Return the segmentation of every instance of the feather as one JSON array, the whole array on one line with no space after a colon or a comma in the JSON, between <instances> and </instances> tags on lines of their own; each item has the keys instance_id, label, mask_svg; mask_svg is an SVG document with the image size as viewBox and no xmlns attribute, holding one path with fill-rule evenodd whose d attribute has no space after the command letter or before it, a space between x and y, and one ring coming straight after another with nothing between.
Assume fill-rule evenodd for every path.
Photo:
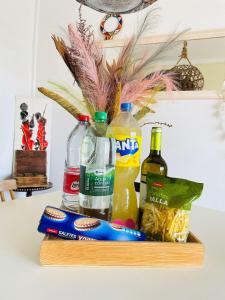
<instances>
[{"instance_id":1,"label":"feather","mask_svg":"<svg viewBox=\"0 0 225 300\"><path fill-rule=\"evenodd\" d=\"M120 113L120 109L121 97L122 87L121 83L119 83L117 84L116 93L115 100L112 106L112 114L111 118L113 119Z\"/></svg>"},{"instance_id":2,"label":"feather","mask_svg":"<svg viewBox=\"0 0 225 300\"><path fill-rule=\"evenodd\" d=\"M62 92L66 93L65 94L73 99L78 102L84 102L78 98L69 88L61 84L56 83L51 81L48 81L48 83Z\"/></svg>"},{"instance_id":3,"label":"feather","mask_svg":"<svg viewBox=\"0 0 225 300\"><path fill-rule=\"evenodd\" d=\"M123 85L127 82L137 79L144 78L151 72L152 65L161 60L163 55L170 49L177 44L177 41L180 36L188 30L185 30L179 33L174 33L169 37L167 41L161 44L157 50L152 53L150 47L152 46L148 44L147 48L140 47L139 42L143 37L153 26L157 17L156 12L158 8L149 10L147 14L144 16L143 20L138 29L136 34L133 35L124 46L121 51L118 58L108 69L110 72L114 72L116 74L120 72L119 80Z\"/></svg>"},{"instance_id":4,"label":"feather","mask_svg":"<svg viewBox=\"0 0 225 300\"><path fill-rule=\"evenodd\" d=\"M95 105L96 109L105 111L107 104L107 99L109 84L108 78L106 72L103 70L99 70L99 68L96 64L95 58L89 54L81 37L79 33L73 25L69 25L69 28L68 28L71 45L70 52L71 61L74 62L77 68L76 73L79 78L80 83L84 97Z\"/></svg>"},{"instance_id":5,"label":"feather","mask_svg":"<svg viewBox=\"0 0 225 300\"><path fill-rule=\"evenodd\" d=\"M54 42L56 48L59 53L63 59L66 64L67 64L66 56L67 48L65 43L63 39L56 36L57 35L52 35L52 38Z\"/></svg>"},{"instance_id":6,"label":"feather","mask_svg":"<svg viewBox=\"0 0 225 300\"><path fill-rule=\"evenodd\" d=\"M162 87L158 89L164 90L164 88L169 92L176 89L175 83L174 82L173 75L171 75L171 73L158 72L154 72L150 77L143 80L141 79L137 79L132 81L126 82L122 90L121 101L122 102L132 102L140 100L142 100L147 97L152 90L157 87Z\"/></svg>"},{"instance_id":7,"label":"feather","mask_svg":"<svg viewBox=\"0 0 225 300\"><path fill-rule=\"evenodd\" d=\"M178 41L178 39L188 30L184 30L184 31L177 33L172 33L166 42L162 43L156 51L151 54L151 53L150 49L147 49L143 50L140 46L133 57L133 63L134 69L130 70L129 77L131 79L140 78L140 76L145 77L149 74L152 67L155 64L159 61L163 60L164 56L168 50L169 50L177 45Z\"/></svg>"},{"instance_id":8,"label":"feather","mask_svg":"<svg viewBox=\"0 0 225 300\"><path fill-rule=\"evenodd\" d=\"M51 99L55 101L56 102L73 116L76 118L78 118L78 115L82 114L79 110L66 99L62 97L56 93L43 87L39 87L38 90L41 93Z\"/></svg>"},{"instance_id":9,"label":"feather","mask_svg":"<svg viewBox=\"0 0 225 300\"><path fill-rule=\"evenodd\" d=\"M70 71L75 80L78 84L79 87L79 78L77 78L76 73L75 71L74 73L74 67L71 63L71 60L69 55L68 48L65 43L63 39L58 37L54 35L52 35L52 38L54 42L56 48L58 52L63 59L65 63Z\"/></svg>"},{"instance_id":10,"label":"feather","mask_svg":"<svg viewBox=\"0 0 225 300\"><path fill-rule=\"evenodd\" d=\"M110 72L114 72L116 74L120 73L119 76L120 74L118 81L121 81L123 85L124 83L125 82L129 80L129 75L130 69L131 71L134 66L136 55L137 49L141 48L138 44L140 40L146 32L150 30L154 22L155 22L156 16L155 12L159 9L155 8L148 11L148 12L144 17L142 22L138 28L137 33L132 35L131 37L123 47L120 52L118 59L110 66ZM141 53L141 57L143 57L143 53ZM138 53L140 54L139 50Z\"/></svg>"},{"instance_id":11,"label":"feather","mask_svg":"<svg viewBox=\"0 0 225 300\"><path fill-rule=\"evenodd\" d=\"M79 19L77 23L76 24L77 31L78 31L85 45L85 47L91 56L94 57L96 65L96 66L100 66L103 60L103 53L99 43L96 43L93 30L91 25L87 25L87 23L85 19L83 19L82 14L82 4L79 8Z\"/></svg>"},{"instance_id":12,"label":"feather","mask_svg":"<svg viewBox=\"0 0 225 300\"><path fill-rule=\"evenodd\" d=\"M136 120L137 121L139 121L143 118L149 113L155 113L155 111L154 111L150 108L146 106L144 107L135 114L134 117Z\"/></svg>"},{"instance_id":13,"label":"feather","mask_svg":"<svg viewBox=\"0 0 225 300\"><path fill-rule=\"evenodd\" d=\"M50 81L48 81L49 84L54 87L55 91L54 89L53 92L56 91L56 93L59 93L59 95L68 100L71 104L76 106L78 110L82 111L84 115L85 114L90 114L89 105L88 106L88 101L85 100L81 94L80 98L79 95L75 95L73 89L64 85L60 84Z\"/></svg>"},{"instance_id":14,"label":"feather","mask_svg":"<svg viewBox=\"0 0 225 300\"><path fill-rule=\"evenodd\" d=\"M141 102L142 101L135 101L135 103L134 104L140 108L134 116L134 117L138 122L143 118L149 113L155 113L155 111L150 108L149 105L157 102L154 98L158 91L159 91L159 87L157 87L152 90L152 91L149 98Z\"/></svg>"}]
</instances>

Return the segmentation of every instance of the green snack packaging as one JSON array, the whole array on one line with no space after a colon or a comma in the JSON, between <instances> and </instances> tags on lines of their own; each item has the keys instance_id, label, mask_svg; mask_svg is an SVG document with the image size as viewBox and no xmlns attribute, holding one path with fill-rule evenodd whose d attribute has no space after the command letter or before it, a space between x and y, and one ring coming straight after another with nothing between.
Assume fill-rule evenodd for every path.
<instances>
[{"instance_id":1,"label":"green snack packaging","mask_svg":"<svg viewBox=\"0 0 225 300\"><path fill-rule=\"evenodd\" d=\"M203 189L203 183L198 183L184 179L172 178L150 173L147 176L147 197L142 220L142 229L146 234L149 240L157 240L171 242L186 242L189 232L189 218L192 202L200 197Z\"/></svg>"}]
</instances>

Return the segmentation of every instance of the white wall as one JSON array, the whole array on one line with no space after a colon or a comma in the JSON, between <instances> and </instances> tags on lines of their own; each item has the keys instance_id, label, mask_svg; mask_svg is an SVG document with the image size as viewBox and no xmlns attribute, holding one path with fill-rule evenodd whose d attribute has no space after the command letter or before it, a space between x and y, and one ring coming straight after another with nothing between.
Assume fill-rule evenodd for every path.
<instances>
[{"instance_id":1,"label":"white wall","mask_svg":"<svg viewBox=\"0 0 225 300\"><path fill-rule=\"evenodd\" d=\"M172 177L177 177L184 178L199 182L205 183L203 195L200 200L195 203L198 205L218 209L225 210L225 141L225 104L215 100L162 100L154 107L157 112L149 117L149 121L161 121L171 123L173 128L163 128L163 142L162 155L168 164L168 175ZM149 151L150 127L146 126L143 130L143 137L146 142L143 151L143 158L147 156Z\"/></svg>"},{"instance_id":2,"label":"white wall","mask_svg":"<svg viewBox=\"0 0 225 300\"><path fill-rule=\"evenodd\" d=\"M14 95L23 94L28 96L36 86L45 85L47 80L64 81L72 84L73 80L55 49L50 37L52 33L62 33L62 27L66 28L67 24L76 20L78 13L78 6L74 0L46 0L28 1L22 0L15 4L15 1L2 2L1 7L5 7L1 11L0 28L2 37L6 45L0 47L1 54L0 58L1 86L1 116L0 120L1 140L5 142L1 144L0 171L0 177L10 174L12 153L13 121L13 101ZM225 148L224 141L219 138L220 134L218 131L217 120L214 115L214 102L201 102L197 101L185 102L158 103L157 112L154 118L177 124L174 128L164 134L164 152L170 168L170 175L183 177L206 182L206 188L201 204L209 207L213 207L225 210L225 205L222 198L225 193L223 185L223 180L225 173ZM176 28L182 29L190 27L194 30L217 28L225 28L225 20L224 16L225 6L224 0L207 1L203 0L182 1L178 0L159 0L156 5L160 8L159 14L161 20L154 30L154 34L172 31ZM52 134L51 173L50 178L53 182L56 190L61 188L66 143L66 139L75 122L69 115L58 106L53 105ZM135 28L137 21L141 19L142 13L126 16L123 29L118 38L129 35ZM100 35L98 28L102 15L84 7L83 16L96 28L96 34ZM37 40L36 47L32 50L33 38L33 32L36 27ZM146 138L146 145L144 145L143 157L147 155L149 142ZM35 50L34 69L32 74L32 54ZM144 136L149 136L149 128L144 128ZM35 13L38 14L38 23L35 23ZM194 129L195 125L200 132L200 136ZM32 76L35 80L32 85Z\"/></svg>"},{"instance_id":3,"label":"white wall","mask_svg":"<svg viewBox=\"0 0 225 300\"><path fill-rule=\"evenodd\" d=\"M34 18L34 0L10 1L1 1L0 2L0 56L0 142L0 178L4 178L11 175L12 169L13 144L14 130L14 113L15 95L23 95L27 96L31 94L32 68L33 26Z\"/></svg>"}]
</instances>

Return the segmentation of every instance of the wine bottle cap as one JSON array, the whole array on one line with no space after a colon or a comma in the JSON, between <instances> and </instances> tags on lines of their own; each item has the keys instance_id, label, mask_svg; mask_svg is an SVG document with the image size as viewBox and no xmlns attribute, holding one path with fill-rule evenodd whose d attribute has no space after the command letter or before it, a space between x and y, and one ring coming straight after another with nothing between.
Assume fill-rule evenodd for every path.
<instances>
[{"instance_id":1,"label":"wine bottle cap","mask_svg":"<svg viewBox=\"0 0 225 300\"><path fill-rule=\"evenodd\" d=\"M152 133L162 133L162 128L160 127L153 127L152 129Z\"/></svg>"}]
</instances>

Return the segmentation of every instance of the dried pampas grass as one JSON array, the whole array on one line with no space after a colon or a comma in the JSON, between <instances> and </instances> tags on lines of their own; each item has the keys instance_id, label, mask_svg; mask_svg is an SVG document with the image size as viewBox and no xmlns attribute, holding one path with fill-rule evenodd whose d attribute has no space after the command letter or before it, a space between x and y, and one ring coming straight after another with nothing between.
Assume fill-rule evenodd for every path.
<instances>
[{"instance_id":1,"label":"dried pampas grass","mask_svg":"<svg viewBox=\"0 0 225 300\"><path fill-rule=\"evenodd\" d=\"M171 91L176 89L176 84L173 73L159 71L151 73L152 65L156 63L169 48L173 46L180 35L171 35L170 39L159 47L154 53L142 49L138 44L146 31L150 29L154 15L155 10L148 13L139 27L137 34L133 35L122 49L117 59L110 64L105 59L101 47L95 40L91 26L88 26L82 17L80 9L79 20L76 25L70 24L68 28L69 45L63 39L54 35L52 37L55 44L56 48L73 76L75 82L80 87L83 98L79 99L69 90L62 85L49 82L58 92L56 93L44 88L39 88L39 91L55 101L68 111L75 116L80 113L89 113L92 117L96 111L107 111L109 118L109 122L117 116L120 111L120 104L124 102L130 102L137 106L138 111L135 115L136 120L141 120L149 113L154 112L150 106L155 102L154 98L155 94L161 90Z\"/></svg>"}]
</instances>

